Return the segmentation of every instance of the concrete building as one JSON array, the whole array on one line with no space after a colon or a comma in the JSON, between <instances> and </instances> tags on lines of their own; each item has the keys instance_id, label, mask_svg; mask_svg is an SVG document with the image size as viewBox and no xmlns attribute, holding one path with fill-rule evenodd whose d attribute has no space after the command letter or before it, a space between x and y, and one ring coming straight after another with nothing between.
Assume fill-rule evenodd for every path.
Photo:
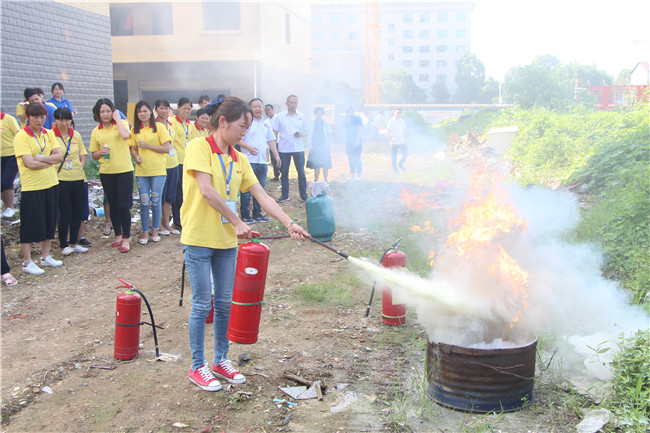
<instances>
[{"instance_id":1,"label":"concrete building","mask_svg":"<svg viewBox=\"0 0 650 433\"><path fill-rule=\"evenodd\" d=\"M379 2L379 46L380 72L395 69L404 69L431 100L431 86L437 82L444 82L452 95L456 92L455 74L457 61L471 49L471 23L474 2ZM362 94L365 83L366 34L366 2L328 2L312 4L312 72L317 83L330 82L346 82L353 90Z\"/></svg>"},{"instance_id":2,"label":"concrete building","mask_svg":"<svg viewBox=\"0 0 650 433\"><path fill-rule=\"evenodd\" d=\"M75 119L76 128L81 134L85 143L89 143L91 130L97 125L93 119L91 111L97 99L104 97L113 98L113 74L112 70L109 7L107 0L89 2L56 0L33 2L13 0L2 0L0 4L1 22L1 110L15 117L17 104L23 100L24 87L42 87L48 100L52 96L50 92L52 83L60 82L64 85L66 98L70 100L76 112Z\"/></svg>"},{"instance_id":3,"label":"concrete building","mask_svg":"<svg viewBox=\"0 0 650 433\"><path fill-rule=\"evenodd\" d=\"M310 10L307 2L254 2L236 1L220 2L209 0L186 2L130 2L122 0L110 0L112 41L116 102L120 107L143 98L153 103L155 99L164 98L175 104L181 96L188 96L195 104L202 93L214 98L219 94L238 96L246 100L256 96L283 109L287 95L294 93L301 97L301 104L307 96L310 67L309 59L310 51Z\"/></svg>"}]
</instances>

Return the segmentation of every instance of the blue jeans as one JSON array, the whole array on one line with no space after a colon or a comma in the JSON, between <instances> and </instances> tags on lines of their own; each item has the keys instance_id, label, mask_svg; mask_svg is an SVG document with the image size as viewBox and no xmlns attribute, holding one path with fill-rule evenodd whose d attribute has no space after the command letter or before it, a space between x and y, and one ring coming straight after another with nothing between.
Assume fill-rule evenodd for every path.
<instances>
[{"instance_id":1,"label":"blue jeans","mask_svg":"<svg viewBox=\"0 0 650 433\"><path fill-rule=\"evenodd\" d=\"M289 198L289 170L291 159L293 156L294 166L298 174L299 190L300 197L305 200L307 199L305 170L305 158L304 151L299 152L281 152L279 153L281 161L281 181L282 191L281 198Z\"/></svg>"},{"instance_id":2,"label":"blue jeans","mask_svg":"<svg viewBox=\"0 0 650 433\"><path fill-rule=\"evenodd\" d=\"M268 168L266 164L250 163L251 166L262 188L264 189L266 185L267 175ZM249 217L249 208L251 197L250 191L245 193L241 193L240 212L242 218ZM262 208L253 196L253 208L252 217L255 218L262 216Z\"/></svg>"},{"instance_id":3,"label":"blue jeans","mask_svg":"<svg viewBox=\"0 0 650 433\"><path fill-rule=\"evenodd\" d=\"M136 178L140 197L140 210L143 234L148 232L150 227L149 220L149 210L151 206L152 220L152 228L158 230L161 219L162 207L162 192L166 180L166 176L154 176L146 177L140 176Z\"/></svg>"},{"instance_id":4,"label":"blue jeans","mask_svg":"<svg viewBox=\"0 0 650 433\"><path fill-rule=\"evenodd\" d=\"M215 249L184 244L183 249L186 266L192 291L192 304L188 328L192 361L192 369L195 370L205 364L204 345L206 319L211 308L211 300L214 293L214 348L215 356L213 362L217 363L226 358L229 348L227 333L235 275L237 248L225 249ZM212 290L211 275L214 281L214 291Z\"/></svg>"}]
</instances>

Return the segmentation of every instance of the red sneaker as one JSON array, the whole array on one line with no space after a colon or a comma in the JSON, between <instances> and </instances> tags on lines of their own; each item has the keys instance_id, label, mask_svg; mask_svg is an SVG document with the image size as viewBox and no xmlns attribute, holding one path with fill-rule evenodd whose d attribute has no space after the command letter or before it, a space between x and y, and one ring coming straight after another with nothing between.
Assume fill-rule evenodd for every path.
<instances>
[{"instance_id":1,"label":"red sneaker","mask_svg":"<svg viewBox=\"0 0 650 433\"><path fill-rule=\"evenodd\" d=\"M225 360L220 361L218 365L212 363L212 369L216 376L224 379L233 384L240 384L245 383L246 380L245 377L234 368L230 360L225 359Z\"/></svg>"},{"instance_id":2,"label":"red sneaker","mask_svg":"<svg viewBox=\"0 0 650 433\"><path fill-rule=\"evenodd\" d=\"M214 376L208 368L206 364L195 370L190 369L189 380L198 386L202 389L206 391L219 391L222 387L218 380Z\"/></svg>"}]
</instances>

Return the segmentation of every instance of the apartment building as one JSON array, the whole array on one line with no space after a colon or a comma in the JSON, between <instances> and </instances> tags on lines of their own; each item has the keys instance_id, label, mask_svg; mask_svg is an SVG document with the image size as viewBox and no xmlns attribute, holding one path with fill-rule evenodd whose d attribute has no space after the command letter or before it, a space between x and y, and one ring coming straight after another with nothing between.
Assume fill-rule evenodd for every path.
<instances>
[{"instance_id":1,"label":"apartment building","mask_svg":"<svg viewBox=\"0 0 650 433\"><path fill-rule=\"evenodd\" d=\"M429 100L432 84L443 81L452 95L456 91L455 74L457 61L471 49L471 21L474 2L379 2L379 46L380 72L395 69L404 69L419 87L425 91ZM366 2L323 2L312 5L312 73L317 81L346 82L351 88L361 91L365 85L366 30Z\"/></svg>"},{"instance_id":2,"label":"apartment building","mask_svg":"<svg viewBox=\"0 0 650 433\"><path fill-rule=\"evenodd\" d=\"M310 40L309 36L310 16L309 4L299 2L202 1L134 2L110 0L113 64L116 104L123 107L142 98L152 101L163 97L174 103L182 96L188 96L195 104L202 93L214 98L219 94L238 96L246 100L256 96L281 108L289 94L306 95L310 71Z\"/></svg>"}]
</instances>

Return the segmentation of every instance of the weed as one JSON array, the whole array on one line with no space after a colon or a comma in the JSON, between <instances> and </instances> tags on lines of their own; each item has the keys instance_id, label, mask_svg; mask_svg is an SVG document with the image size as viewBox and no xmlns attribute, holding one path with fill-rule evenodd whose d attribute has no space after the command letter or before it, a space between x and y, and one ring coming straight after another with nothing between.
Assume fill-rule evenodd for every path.
<instances>
[{"instance_id":1,"label":"weed","mask_svg":"<svg viewBox=\"0 0 650 433\"><path fill-rule=\"evenodd\" d=\"M334 281L326 282L319 282L307 284L301 284L298 288L298 292L302 301L306 303L313 304L323 303L334 304L344 307L352 307L355 303L352 297L352 291L357 285L354 276L347 274L340 274Z\"/></svg>"}]
</instances>

